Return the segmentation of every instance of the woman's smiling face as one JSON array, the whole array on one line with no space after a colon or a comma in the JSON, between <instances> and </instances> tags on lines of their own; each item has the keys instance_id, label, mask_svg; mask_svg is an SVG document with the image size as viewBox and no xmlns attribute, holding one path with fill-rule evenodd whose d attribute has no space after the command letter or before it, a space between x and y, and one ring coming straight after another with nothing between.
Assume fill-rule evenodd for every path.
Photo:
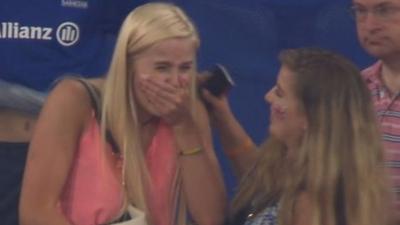
<instances>
[{"instance_id":1,"label":"woman's smiling face","mask_svg":"<svg viewBox=\"0 0 400 225\"><path fill-rule=\"evenodd\" d=\"M266 102L270 104L270 120L269 131L271 135L285 143L288 147L293 145L296 146L301 138L307 125L306 118L301 109L301 103L294 90L296 79L296 74L292 72L289 68L283 65L279 71L276 84L270 91L266 93L265 98Z\"/></svg>"}]
</instances>

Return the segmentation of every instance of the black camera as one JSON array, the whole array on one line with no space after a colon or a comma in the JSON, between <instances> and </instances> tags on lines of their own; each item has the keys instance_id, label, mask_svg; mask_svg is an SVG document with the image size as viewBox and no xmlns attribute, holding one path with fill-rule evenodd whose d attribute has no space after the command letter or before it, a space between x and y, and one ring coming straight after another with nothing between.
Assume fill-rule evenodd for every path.
<instances>
[{"instance_id":1,"label":"black camera","mask_svg":"<svg viewBox=\"0 0 400 225\"><path fill-rule=\"evenodd\" d=\"M215 96L220 96L230 90L235 84L230 74L224 66L220 64L216 64L210 69L204 72L207 74L209 74L209 76L206 81L205 80L203 84L202 82L201 88L205 88L206 89L212 94Z\"/></svg>"}]
</instances>

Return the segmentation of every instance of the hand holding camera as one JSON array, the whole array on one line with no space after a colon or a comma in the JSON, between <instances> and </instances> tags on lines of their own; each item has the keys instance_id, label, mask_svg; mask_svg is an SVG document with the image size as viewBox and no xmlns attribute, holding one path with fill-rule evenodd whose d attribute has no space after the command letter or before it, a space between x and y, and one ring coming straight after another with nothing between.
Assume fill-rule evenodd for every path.
<instances>
[{"instance_id":1,"label":"hand holding camera","mask_svg":"<svg viewBox=\"0 0 400 225\"><path fill-rule=\"evenodd\" d=\"M226 94L235 84L231 76L225 67L219 64L217 64L209 70L205 71L200 79L199 90L201 98L204 102L209 112L211 117L217 117L221 115L226 115L226 113L230 113L230 109L227 98Z\"/></svg>"},{"instance_id":2,"label":"hand holding camera","mask_svg":"<svg viewBox=\"0 0 400 225\"><path fill-rule=\"evenodd\" d=\"M204 72L205 80L200 85L200 89L205 89L210 92L213 96L219 97L224 94L228 92L235 84L230 74L224 66L220 64L216 64L216 65L209 70L208 70Z\"/></svg>"}]
</instances>

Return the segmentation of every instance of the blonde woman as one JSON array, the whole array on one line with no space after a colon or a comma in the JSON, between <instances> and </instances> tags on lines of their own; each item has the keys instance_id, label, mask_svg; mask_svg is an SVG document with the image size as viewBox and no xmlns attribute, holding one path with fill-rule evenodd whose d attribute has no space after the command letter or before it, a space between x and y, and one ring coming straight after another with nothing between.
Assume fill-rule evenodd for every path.
<instances>
[{"instance_id":1,"label":"blonde woman","mask_svg":"<svg viewBox=\"0 0 400 225\"><path fill-rule=\"evenodd\" d=\"M245 174L233 202L229 224L264 225L368 225L387 224L387 210L390 205L388 200L382 158L382 146L369 94L357 68L347 60L335 54L321 50L308 48L287 50L280 53L281 68L278 75L276 85L265 95L265 99L270 106L270 121L269 130L270 136L258 151L249 150L232 152L232 146L224 150L239 162L241 174ZM231 114L225 117L225 129L230 123L236 132L221 130L225 137L231 136L238 143L252 143ZM205 93L215 109L221 112L230 112L225 101L211 98ZM252 168L249 159L257 159ZM250 168L249 172L243 172Z\"/></svg>"},{"instance_id":2,"label":"blonde woman","mask_svg":"<svg viewBox=\"0 0 400 225\"><path fill-rule=\"evenodd\" d=\"M148 224L161 225L186 224L189 217L196 224L219 224L223 221L225 209L225 191L218 164L213 149L206 111L195 95L196 53L200 43L196 29L182 10L175 5L164 3L148 3L137 8L128 15L121 28L108 74L105 79L84 81L73 79L67 79L60 82L49 96L38 121L29 151L24 177L20 205L20 224L25 225L88 225L107 224L122 220L129 204L145 212ZM97 110L96 95L101 98L101 109Z\"/></svg>"}]
</instances>

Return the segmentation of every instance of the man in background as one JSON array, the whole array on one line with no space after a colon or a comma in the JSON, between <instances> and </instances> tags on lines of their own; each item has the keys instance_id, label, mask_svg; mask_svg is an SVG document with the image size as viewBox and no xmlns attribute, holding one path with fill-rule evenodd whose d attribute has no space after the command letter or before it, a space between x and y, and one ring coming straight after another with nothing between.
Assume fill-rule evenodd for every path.
<instances>
[{"instance_id":1,"label":"man in background","mask_svg":"<svg viewBox=\"0 0 400 225\"><path fill-rule=\"evenodd\" d=\"M366 82L371 93L378 120L381 126L384 147L385 151L384 155L391 182L396 214L400 216L400 96L400 0L353 0L352 10L355 17L358 37L361 45L369 54L378 60L374 64L362 71L362 75Z\"/></svg>"}]
</instances>

